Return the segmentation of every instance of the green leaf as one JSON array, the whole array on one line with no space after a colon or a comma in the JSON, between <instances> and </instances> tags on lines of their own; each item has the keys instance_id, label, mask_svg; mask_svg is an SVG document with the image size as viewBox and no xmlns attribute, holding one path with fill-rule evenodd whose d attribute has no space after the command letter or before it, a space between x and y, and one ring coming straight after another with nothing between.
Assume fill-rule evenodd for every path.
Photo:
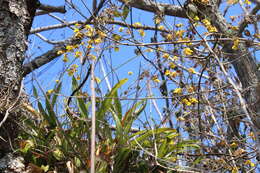
<instances>
[{"instance_id":1,"label":"green leaf","mask_svg":"<svg viewBox=\"0 0 260 173\"><path fill-rule=\"evenodd\" d=\"M115 157L115 161L113 173L118 173L125 172L125 167L129 166L127 165L127 161L126 161L128 158L131 152L132 151L128 148L120 148Z\"/></svg>"},{"instance_id":2,"label":"green leaf","mask_svg":"<svg viewBox=\"0 0 260 173\"><path fill-rule=\"evenodd\" d=\"M123 10L122 16L125 21L130 11L129 6L128 5L124 5Z\"/></svg>"},{"instance_id":3,"label":"green leaf","mask_svg":"<svg viewBox=\"0 0 260 173\"><path fill-rule=\"evenodd\" d=\"M138 102L137 103L133 105L133 107L128 110L122 121L124 122L121 124L126 124L125 128L125 132L126 134L129 133L133 123L144 109L145 109L147 101L145 100ZM138 110L138 108L141 104L141 106Z\"/></svg>"},{"instance_id":4,"label":"green leaf","mask_svg":"<svg viewBox=\"0 0 260 173\"><path fill-rule=\"evenodd\" d=\"M203 156L199 156L201 157L196 158L194 162L193 160L193 164L192 162L193 166L194 166L198 164L203 160Z\"/></svg>"},{"instance_id":5,"label":"green leaf","mask_svg":"<svg viewBox=\"0 0 260 173\"><path fill-rule=\"evenodd\" d=\"M48 115L49 119L48 117L49 123L51 128L55 128L57 126L56 119L56 115L53 109L53 107L50 102L50 100L47 95L45 99L46 108L48 112Z\"/></svg>"},{"instance_id":6,"label":"green leaf","mask_svg":"<svg viewBox=\"0 0 260 173\"><path fill-rule=\"evenodd\" d=\"M38 100L38 94L36 89L33 85L33 94Z\"/></svg>"},{"instance_id":7,"label":"green leaf","mask_svg":"<svg viewBox=\"0 0 260 173\"><path fill-rule=\"evenodd\" d=\"M101 102L101 106L98 112L97 113L97 119L102 121L104 117L106 112L108 112L110 108L112 105L112 101L111 97L113 97L117 91L122 85L126 83L128 79L126 78L124 79L119 81L119 83L118 83L113 87L109 93L105 95L105 100ZM99 124L99 122L96 123Z\"/></svg>"},{"instance_id":8,"label":"green leaf","mask_svg":"<svg viewBox=\"0 0 260 173\"><path fill-rule=\"evenodd\" d=\"M48 123L48 125L50 125L50 121L51 121L48 115L44 109L40 101L38 101L38 108L41 114L43 115L43 119L47 121Z\"/></svg>"},{"instance_id":9,"label":"green leaf","mask_svg":"<svg viewBox=\"0 0 260 173\"><path fill-rule=\"evenodd\" d=\"M171 128L157 128L159 129L147 130L140 131L138 132L133 134L131 137L135 137L137 138L132 139L131 144L136 145L138 144L136 143L140 143L140 144L146 139L151 136L159 134L168 132L175 133L176 133L176 130ZM136 137L137 135L138 137Z\"/></svg>"},{"instance_id":10,"label":"green leaf","mask_svg":"<svg viewBox=\"0 0 260 173\"><path fill-rule=\"evenodd\" d=\"M158 152L158 156L159 158L163 158L165 155L166 153L167 155L167 146L169 145L167 139L166 139L162 141L164 142L159 146Z\"/></svg>"},{"instance_id":11,"label":"green leaf","mask_svg":"<svg viewBox=\"0 0 260 173\"><path fill-rule=\"evenodd\" d=\"M54 107L57 101L58 95L59 94L53 94L53 97L51 103L52 107ZM55 93L59 93L61 89L62 85L61 81L56 88L55 91Z\"/></svg>"},{"instance_id":12,"label":"green leaf","mask_svg":"<svg viewBox=\"0 0 260 173\"><path fill-rule=\"evenodd\" d=\"M119 144L123 142L122 139L123 141L124 135L123 130L120 119L119 118L117 115L117 113L112 110L111 111L112 115L114 119L116 126L116 138L120 139L119 140Z\"/></svg>"},{"instance_id":13,"label":"green leaf","mask_svg":"<svg viewBox=\"0 0 260 173\"><path fill-rule=\"evenodd\" d=\"M117 114L119 119L121 120L122 118L122 106L120 100L118 98L118 93L116 92L114 97L117 99L114 99L114 104L115 110Z\"/></svg>"},{"instance_id":14,"label":"green leaf","mask_svg":"<svg viewBox=\"0 0 260 173\"><path fill-rule=\"evenodd\" d=\"M78 84L76 79L73 75L72 80L72 90L74 91L78 86Z\"/></svg>"}]
</instances>

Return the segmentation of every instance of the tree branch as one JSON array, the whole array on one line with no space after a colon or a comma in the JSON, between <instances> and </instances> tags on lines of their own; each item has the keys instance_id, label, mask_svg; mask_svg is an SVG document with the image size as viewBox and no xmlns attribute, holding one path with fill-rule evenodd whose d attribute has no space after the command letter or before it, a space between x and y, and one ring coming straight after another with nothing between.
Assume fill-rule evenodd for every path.
<instances>
[{"instance_id":1,"label":"tree branch","mask_svg":"<svg viewBox=\"0 0 260 173\"><path fill-rule=\"evenodd\" d=\"M62 28L70 26L77 24L94 24L94 22L75 21L71 21L71 22L62 23L60 24L56 24L54 25L41 27L33 29L30 32L30 34L33 34L49 30L54 29ZM137 26L125 23L126 22L114 21L106 21L107 24L113 24L125 27L129 27L135 29L152 30L156 30L156 29L155 27L151 26ZM157 29L158 31L166 32L170 32L168 30L164 29Z\"/></svg>"},{"instance_id":2,"label":"tree branch","mask_svg":"<svg viewBox=\"0 0 260 173\"><path fill-rule=\"evenodd\" d=\"M168 4L162 3L156 3L155 1L147 0L132 0L125 2L125 0L118 0L121 2L131 6L132 7L143 10L155 13L162 13L166 15L178 17L184 18L188 18L187 17L185 10L179 6L175 5Z\"/></svg>"},{"instance_id":3,"label":"tree branch","mask_svg":"<svg viewBox=\"0 0 260 173\"><path fill-rule=\"evenodd\" d=\"M36 14L37 15L41 15L50 13L55 12L62 13L66 13L66 11L65 6L53 6L44 4L40 4L39 8L40 10L41 11L37 11Z\"/></svg>"},{"instance_id":4,"label":"tree branch","mask_svg":"<svg viewBox=\"0 0 260 173\"><path fill-rule=\"evenodd\" d=\"M66 49L65 50L66 45L75 45L80 43L82 39L78 39L72 36L72 37L65 41L64 40L64 44L56 45L53 49L48 51L42 55L35 58L35 59L28 63L23 65L23 76L25 76L30 73L34 70L50 62L59 56L58 51L65 51ZM101 0L99 4L96 11L95 10L95 14L91 15L86 21L84 24L87 23L91 22L101 9L103 6L105 2L105 0Z\"/></svg>"},{"instance_id":5,"label":"tree branch","mask_svg":"<svg viewBox=\"0 0 260 173\"><path fill-rule=\"evenodd\" d=\"M65 51L66 44L67 45L74 45L80 43L81 40L77 39L76 39L73 37L63 42L65 43L60 45L54 46L55 47L51 50L50 50L43 54L35 58L35 59L28 63L23 65L23 76L25 76L33 71L50 62L59 56L58 51Z\"/></svg>"}]
</instances>

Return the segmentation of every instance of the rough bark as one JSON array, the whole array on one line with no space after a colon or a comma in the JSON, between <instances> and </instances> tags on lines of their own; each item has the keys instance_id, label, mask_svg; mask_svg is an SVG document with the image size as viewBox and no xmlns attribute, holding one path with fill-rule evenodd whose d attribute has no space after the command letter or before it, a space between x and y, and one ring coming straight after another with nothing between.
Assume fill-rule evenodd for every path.
<instances>
[{"instance_id":1,"label":"rough bark","mask_svg":"<svg viewBox=\"0 0 260 173\"><path fill-rule=\"evenodd\" d=\"M27 48L27 39L36 10L37 4L37 0L0 0L0 68L0 122L4 121L4 117L7 117L6 121L5 121L0 128L0 156L9 151L10 149L10 145L17 136L19 129L17 123L22 112L22 110L14 109L19 103L25 101L21 94L21 84L23 76L22 70L22 66L25 56L25 52Z\"/></svg>"}]
</instances>

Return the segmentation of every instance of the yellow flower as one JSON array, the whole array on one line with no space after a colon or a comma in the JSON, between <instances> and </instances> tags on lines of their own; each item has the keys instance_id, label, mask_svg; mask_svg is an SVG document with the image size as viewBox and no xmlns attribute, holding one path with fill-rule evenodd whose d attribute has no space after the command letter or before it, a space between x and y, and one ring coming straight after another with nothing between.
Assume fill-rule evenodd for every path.
<instances>
[{"instance_id":1,"label":"yellow flower","mask_svg":"<svg viewBox=\"0 0 260 173\"><path fill-rule=\"evenodd\" d=\"M88 31L87 33L86 31L86 36L91 37L95 36L94 35L94 32L92 31Z\"/></svg>"},{"instance_id":2,"label":"yellow flower","mask_svg":"<svg viewBox=\"0 0 260 173\"><path fill-rule=\"evenodd\" d=\"M132 25L135 27L141 27L143 25L139 22L137 22Z\"/></svg>"},{"instance_id":3,"label":"yellow flower","mask_svg":"<svg viewBox=\"0 0 260 173\"><path fill-rule=\"evenodd\" d=\"M94 80L95 80L98 85L101 81L98 77L97 77L95 77Z\"/></svg>"},{"instance_id":4,"label":"yellow flower","mask_svg":"<svg viewBox=\"0 0 260 173\"><path fill-rule=\"evenodd\" d=\"M51 89L47 91L47 94L50 94L54 92L54 91L55 90Z\"/></svg>"},{"instance_id":5,"label":"yellow flower","mask_svg":"<svg viewBox=\"0 0 260 173\"><path fill-rule=\"evenodd\" d=\"M67 51L72 51L73 50L73 46L71 45L67 45L66 48Z\"/></svg>"},{"instance_id":6,"label":"yellow flower","mask_svg":"<svg viewBox=\"0 0 260 173\"><path fill-rule=\"evenodd\" d=\"M94 44L100 44L102 42L101 38L97 38L94 40Z\"/></svg>"},{"instance_id":7,"label":"yellow flower","mask_svg":"<svg viewBox=\"0 0 260 173\"><path fill-rule=\"evenodd\" d=\"M132 31L131 33L131 30L127 29L126 32L127 34L131 35Z\"/></svg>"},{"instance_id":8,"label":"yellow flower","mask_svg":"<svg viewBox=\"0 0 260 173\"><path fill-rule=\"evenodd\" d=\"M232 167L232 169L231 173L238 173L238 168L236 167Z\"/></svg>"},{"instance_id":9,"label":"yellow flower","mask_svg":"<svg viewBox=\"0 0 260 173\"><path fill-rule=\"evenodd\" d=\"M230 146L231 148L235 148L238 147L238 144L235 142L231 143Z\"/></svg>"},{"instance_id":10,"label":"yellow flower","mask_svg":"<svg viewBox=\"0 0 260 173\"><path fill-rule=\"evenodd\" d=\"M174 78L179 74L175 71L174 71L170 73L170 75L173 79Z\"/></svg>"},{"instance_id":11,"label":"yellow flower","mask_svg":"<svg viewBox=\"0 0 260 173\"><path fill-rule=\"evenodd\" d=\"M247 135L250 136L254 141L256 139L254 134L255 133L251 132Z\"/></svg>"},{"instance_id":12,"label":"yellow flower","mask_svg":"<svg viewBox=\"0 0 260 173\"><path fill-rule=\"evenodd\" d=\"M82 78L78 75L76 78L76 80L80 80Z\"/></svg>"},{"instance_id":13,"label":"yellow flower","mask_svg":"<svg viewBox=\"0 0 260 173\"><path fill-rule=\"evenodd\" d=\"M202 22L206 27L210 26L211 24L209 20L207 19L203 19Z\"/></svg>"},{"instance_id":14,"label":"yellow flower","mask_svg":"<svg viewBox=\"0 0 260 173\"><path fill-rule=\"evenodd\" d=\"M121 40L121 36L117 34L113 34L112 37L114 40L119 41Z\"/></svg>"},{"instance_id":15,"label":"yellow flower","mask_svg":"<svg viewBox=\"0 0 260 173\"><path fill-rule=\"evenodd\" d=\"M161 80L157 79L152 80L157 83L160 83L160 81Z\"/></svg>"},{"instance_id":16,"label":"yellow flower","mask_svg":"<svg viewBox=\"0 0 260 173\"><path fill-rule=\"evenodd\" d=\"M173 39L173 35L171 34L167 34L166 37L167 40L172 40Z\"/></svg>"},{"instance_id":17,"label":"yellow flower","mask_svg":"<svg viewBox=\"0 0 260 173\"><path fill-rule=\"evenodd\" d=\"M88 30L93 30L93 28L89 25L85 25L85 29Z\"/></svg>"},{"instance_id":18,"label":"yellow flower","mask_svg":"<svg viewBox=\"0 0 260 173\"><path fill-rule=\"evenodd\" d=\"M189 100L185 98L186 99L182 99L181 102L186 105L189 106L192 104Z\"/></svg>"},{"instance_id":19,"label":"yellow flower","mask_svg":"<svg viewBox=\"0 0 260 173\"><path fill-rule=\"evenodd\" d=\"M194 68L189 68L188 71L190 73L195 73L195 72Z\"/></svg>"},{"instance_id":20,"label":"yellow flower","mask_svg":"<svg viewBox=\"0 0 260 173\"><path fill-rule=\"evenodd\" d=\"M59 55L66 53L62 50L60 50L56 53Z\"/></svg>"},{"instance_id":21,"label":"yellow flower","mask_svg":"<svg viewBox=\"0 0 260 173\"><path fill-rule=\"evenodd\" d=\"M85 47L88 49L95 48L91 45L93 44L89 44Z\"/></svg>"},{"instance_id":22,"label":"yellow flower","mask_svg":"<svg viewBox=\"0 0 260 173\"><path fill-rule=\"evenodd\" d=\"M145 31L142 29L138 30L138 31L140 35L140 36L144 37L145 35Z\"/></svg>"},{"instance_id":23,"label":"yellow flower","mask_svg":"<svg viewBox=\"0 0 260 173\"><path fill-rule=\"evenodd\" d=\"M72 66L71 64L71 68L75 69L79 67L78 66L77 64L73 64Z\"/></svg>"},{"instance_id":24,"label":"yellow flower","mask_svg":"<svg viewBox=\"0 0 260 173\"><path fill-rule=\"evenodd\" d=\"M183 52L185 55L192 55L193 52L194 51L189 48L185 48Z\"/></svg>"},{"instance_id":25,"label":"yellow flower","mask_svg":"<svg viewBox=\"0 0 260 173\"><path fill-rule=\"evenodd\" d=\"M182 88L177 88L172 92L175 94L181 94L182 92Z\"/></svg>"},{"instance_id":26,"label":"yellow flower","mask_svg":"<svg viewBox=\"0 0 260 173\"><path fill-rule=\"evenodd\" d=\"M114 51L117 52L119 51L119 47L114 47Z\"/></svg>"},{"instance_id":27,"label":"yellow flower","mask_svg":"<svg viewBox=\"0 0 260 173\"><path fill-rule=\"evenodd\" d=\"M158 26L159 31L160 30L164 30L164 26L163 25L159 25L161 26Z\"/></svg>"},{"instance_id":28,"label":"yellow flower","mask_svg":"<svg viewBox=\"0 0 260 173\"><path fill-rule=\"evenodd\" d=\"M194 87L193 86L189 86L187 89L188 92L190 93L194 92Z\"/></svg>"},{"instance_id":29,"label":"yellow flower","mask_svg":"<svg viewBox=\"0 0 260 173\"><path fill-rule=\"evenodd\" d=\"M78 28L74 28L73 32L77 33L78 31L79 33L79 29Z\"/></svg>"},{"instance_id":30,"label":"yellow flower","mask_svg":"<svg viewBox=\"0 0 260 173\"><path fill-rule=\"evenodd\" d=\"M75 37L79 38L83 38L84 34L80 32L76 32Z\"/></svg>"},{"instance_id":31,"label":"yellow flower","mask_svg":"<svg viewBox=\"0 0 260 173\"><path fill-rule=\"evenodd\" d=\"M170 70L166 70L164 74L167 76L171 74Z\"/></svg>"},{"instance_id":32,"label":"yellow flower","mask_svg":"<svg viewBox=\"0 0 260 173\"><path fill-rule=\"evenodd\" d=\"M148 48L144 51L149 52L153 52L153 49L149 48Z\"/></svg>"},{"instance_id":33,"label":"yellow flower","mask_svg":"<svg viewBox=\"0 0 260 173\"><path fill-rule=\"evenodd\" d=\"M176 119L179 121L185 121L185 118L181 116Z\"/></svg>"},{"instance_id":34,"label":"yellow flower","mask_svg":"<svg viewBox=\"0 0 260 173\"><path fill-rule=\"evenodd\" d=\"M164 53L162 57L166 59L167 59L171 56L167 53Z\"/></svg>"},{"instance_id":35,"label":"yellow flower","mask_svg":"<svg viewBox=\"0 0 260 173\"><path fill-rule=\"evenodd\" d=\"M190 98L189 101L193 104L198 103L198 100L195 98Z\"/></svg>"},{"instance_id":36,"label":"yellow flower","mask_svg":"<svg viewBox=\"0 0 260 173\"><path fill-rule=\"evenodd\" d=\"M81 26L81 24L77 23L74 25L77 27Z\"/></svg>"},{"instance_id":37,"label":"yellow flower","mask_svg":"<svg viewBox=\"0 0 260 173\"><path fill-rule=\"evenodd\" d=\"M160 81L157 76L153 76L152 79L154 82L159 83L160 83Z\"/></svg>"},{"instance_id":38,"label":"yellow flower","mask_svg":"<svg viewBox=\"0 0 260 173\"><path fill-rule=\"evenodd\" d=\"M67 71L69 76L71 76L76 72L77 72L78 65L75 64L71 65L71 66Z\"/></svg>"},{"instance_id":39,"label":"yellow flower","mask_svg":"<svg viewBox=\"0 0 260 173\"><path fill-rule=\"evenodd\" d=\"M237 37L234 41L232 48L234 50L238 50L239 43L239 39Z\"/></svg>"},{"instance_id":40,"label":"yellow flower","mask_svg":"<svg viewBox=\"0 0 260 173\"><path fill-rule=\"evenodd\" d=\"M183 30L178 30L179 31L176 31L175 35L177 36L175 37L182 38L185 31Z\"/></svg>"},{"instance_id":41,"label":"yellow flower","mask_svg":"<svg viewBox=\"0 0 260 173\"><path fill-rule=\"evenodd\" d=\"M172 60L173 59L175 61L177 61L179 58L177 56L173 56Z\"/></svg>"},{"instance_id":42,"label":"yellow flower","mask_svg":"<svg viewBox=\"0 0 260 173\"><path fill-rule=\"evenodd\" d=\"M105 32L99 31L97 32L101 39L102 38L107 37L107 34Z\"/></svg>"},{"instance_id":43,"label":"yellow flower","mask_svg":"<svg viewBox=\"0 0 260 173\"><path fill-rule=\"evenodd\" d=\"M119 32L121 32L125 29L123 27L119 27L118 31L119 29Z\"/></svg>"},{"instance_id":44,"label":"yellow flower","mask_svg":"<svg viewBox=\"0 0 260 173\"><path fill-rule=\"evenodd\" d=\"M159 47L158 46L157 51L162 52L163 50L163 48Z\"/></svg>"},{"instance_id":45,"label":"yellow flower","mask_svg":"<svg viewBox=\"0 0 260 173\"><path fill-rule=\"evenodd\" d=\"M157 16L154 18L154 23L156 24L160 24L162 22L162 18Z\"/></svg>"},{"instance_id":46,"label":"yellow flower","mask_svg":"<svg viewBox=\"0 0 260 173\"><path fill-rule=\"evenodd\" d=\"M196 16L193 18L195 21L199 21L201 19L197 16Z\"/></svg>"},{"instance_id":47,"label":"yellow flower","mask_svg":"<svg viewBox=\"0 0 260 173\"><path fill-rule=\"evenodd\" d=\"M63 58L63 62L68 62L69 60L67 54L64 54Z\"/></svg>"},{"instance_id":48,"label":"yellow flower","mask_svg":"<svg viewBox=\"0 0 260 173\"><path fill-rule=\"evenodd\" d=\"M170 62L169 65L170 68L173 69L177 66L172 62Z\"/></svg>"},{"instance_id":49,"label":"yellow flower","mask_svg":"<svg viewBox=\"0 0 260 173\"><path fill-rule=\"evenodd\" d=\"M82 56L82 52L78 51L75 52L75 57L78 58Z\"/></svg>"},{"instance_id":50,"label":"yellow flower","mask_svg":"<svg viewBox=\"0 0 260 173\"><path fill-rule=\"evenodd\" d=\"M95 55L90 54L88 58L91 60L96 60L97 59Z\"/></svg>"},{"instance_id":51,"label":"yellow flower","mask_svg":"<svg viewBox=\"0 0 260 173\"><path fill-rule=\"evenodd\" d=\"M236 26L231 26L230 29L234 31L238 31L240 29Z\"/></svg>"},{"instance_id":52,"label":"yellow flower","mask_svg":"<svg viewBox=\"0 0 260 173\"><path fill-rule=\"evenodd\" d=\"M185 41L186 42L185 45L190 46L188 45L192 45L192 43L190 39L191 38L186 37L186 38L181 39L178 41Z\"/></svg>"},{"instance_id":53,"label":"yellow flower","mask_svg":"<svg viewBox=\"0 0 260 173\"><path fill-rule=\"evenodd\" d=\"M179 28L183 26L183 24L181 23L174 25Z\"/></svg>"},{"instance_id":54,"label":"yellow flower","mask_svg":"<svg viewBox=\"0 0 260 173\"><path fill-rule=\"evenodd\" d=\"M251 167L255 167L255 164L250 160L246 160L244 164L246 165L250 165Z\"/></svg>"},{"instance_id":55,"label":"yellow flower","mask_svg":"<svg viewBox=\"0 0 260 173\"><path fill-rule=\"evenodd\" d=\"M252 3L248 0L243 1L246 3L244 4L250 5Z\"/></svg>"},{"instance_id":56,"label":"yellow flower","mask_svg":"<svg viewBox=\"0 0 260 173\"><path fill-rule=\"evenodd\" d=\"M209 26L208 28L207 26L207 30L210 32L217 32L217 28L213 26Z\"/></svg>"}]
</instances>

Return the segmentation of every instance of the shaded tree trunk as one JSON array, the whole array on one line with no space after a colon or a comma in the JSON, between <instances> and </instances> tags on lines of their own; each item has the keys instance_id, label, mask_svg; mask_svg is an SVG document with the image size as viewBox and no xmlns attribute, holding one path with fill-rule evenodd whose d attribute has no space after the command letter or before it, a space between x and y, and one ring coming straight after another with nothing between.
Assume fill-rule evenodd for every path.
<instances>
[{"instance_id":1,"label":"shaded tree trunk","mask_svg":"<svg viewBox=\"0 0 260 173\"><path fill-rule=\"evenodd\" d=\"M22 65L25 58L25 54L27 47L27 40L36 9L37 4L37 0L0 0L0 68L0 123L1 121L0 134L1 137L0 142L0 153L2 155L10 150L10 145L17 136L19 129L17 123L21 114L22 110L14 109L20 102L24 101L22 97L20 92L21 88L22 76ZM5 120L6 116L8 118Z\"/></svg>"}]
</instances>

